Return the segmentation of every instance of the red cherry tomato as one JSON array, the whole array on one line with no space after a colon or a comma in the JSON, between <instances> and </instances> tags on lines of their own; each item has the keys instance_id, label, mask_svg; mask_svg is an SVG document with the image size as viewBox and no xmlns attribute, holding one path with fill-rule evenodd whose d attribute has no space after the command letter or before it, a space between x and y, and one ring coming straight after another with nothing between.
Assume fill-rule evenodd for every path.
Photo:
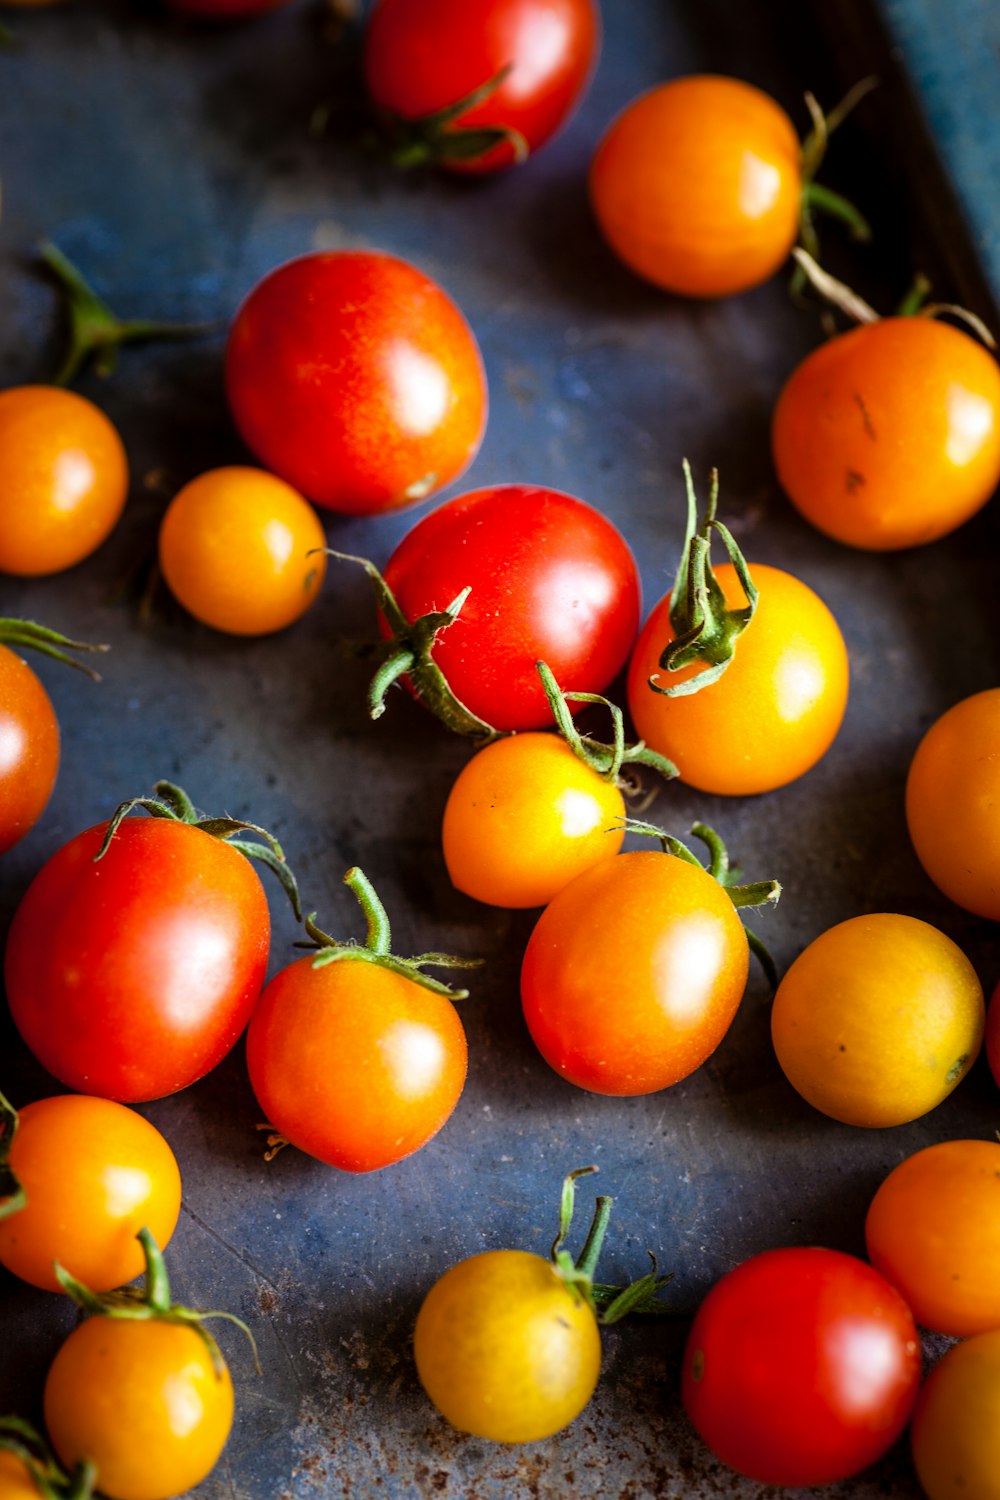
<instances>
[{"instance_id":1,"label":"red cherry tomato","mask_svg":"<svg viewBox=\"0 0 1000 1500\"><path fill-rule=\"evenodd\" d=\"M535 151L556 131L582 96L596 60L600 39L600 20L595 0L379 0L368 23L363 71L374 103L404 121L418 121L456 104L508 70L484 97L449 121L428 154L436 161L458 171L487 172L511 165L525 153ZM512 132L515 141L500 139L494 144L478 132ZM476 131L473 155L464 154L463 131Z\"/></svg>"},{"instance_id":2,"label":"red cherry tomato","mask_svg":"<svg viewBox=\"0 0 1000 1500\"><path fill-rule=\"evenodd\" d=\"M59 727L51 701L44 687L30 666L16 653L0 644L0 854L16 844L36 823L47 805L57 777L60 751Z\"/></svg>"},{"instance_id":3,"label":"red cherry tomato","mask_svg":"<svg viewBox=\"0 0 1000 1500\"><path fill-rule=\"evenodd\" d=\"M458 307L429 277L402 260L370 251L309 254L276 268L254 288L235 316L226 351L226 384L231 411L242 436L263 464L313 501L341 513L364 514L396 509L420 501L461 475L477 452L485 424L488 394L478 346Z\"/></svg>"},{"instance_id":4,"label":"red cherry tomato","mask_svg":"<svg viewBox=\"0 0 1000 1500\"><path fill-rule=\"evenodd\" d=\"M822 1248L789 1248L765 1252L742 1263L716 1283L702 1303L690 1333L685 1352L682 1394L687 1414L710 1449L728 1466L763 1484L794 1487L830 1484L858 1473L886 1452L903 1430L915 1400L920 1376L920 1347L912 1315L897 1291L873 1268L855 1257Z\"/></svg>"}]
</instances>

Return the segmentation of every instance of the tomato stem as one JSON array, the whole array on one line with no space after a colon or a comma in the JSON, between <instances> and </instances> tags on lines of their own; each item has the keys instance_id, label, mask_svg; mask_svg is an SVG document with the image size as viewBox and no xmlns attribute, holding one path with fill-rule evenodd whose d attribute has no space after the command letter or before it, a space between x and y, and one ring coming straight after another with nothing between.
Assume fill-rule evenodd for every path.
<instances>
[{"instance_id":1,"label":"tomato stem","mask_svg":"<svg viewBox=\"0 0 1000 1500\"><path fill-rule=\"evenodd\" d=\"M547 663L540 661L535 664L559 733L577 757L605 781L618 786L622 764L640 763L651 766L668 780L679 775L678 769L669 759L652 750L641 741L631 745L625 744L623 715L620 708L610 700L596 693L562 693ZM598 704L608 709L612 721L613 743L609 746L579 733L568 706L570 702Z\"/></svg>"},{"instance_id":2,"label":"tomato stem","mask_svg":"<svg viewBox=\"0 0 1000 1500\"><path fill-rule=\"evenodd\" d=\"M94 644L76 641L50 628L34 622L11 617L0 617L0 641L19 650L31 649L77 669L95 681L100 681L100 675L86 663L77 660L69 653L76 652L104 653L111 648L105 644Z\"/></svg>"},{"instance_id":3,"label":"tomato stem","mask_svg":"<svg viewBox=\"0 0 1000 1500\"><path fill-rule=\"evenodd\" d=\"M366 919L367 927L365 946L371 952L380 956L389 955L391 948L391 930L387 914L371 883L359 867L351 867L342 878L358 900Z\"/></svg>"},{"instance_id":4,"label":"tomato stem","mask_svg":"<svg viewBox=\"0 0 1000 1500\"><path fill-rule=\"evenodd\" d=\"M660 1288L673 1277L657 1275L655 1258L650 1254L653 1267L652 1272L625 1287L596 1284L593 1279L609 1222L614 1199L606 1195L597 1196L593 1217L583 1248L575 1261L564 1246L571 1226L575 1205L576 1178L597 1172L597 1166L587 1166L573 1171L564 1178L561 1193L558 1231L550 1252L552 1264L570 1288L587 1301L602 1324L615 1322L629 1313L662 1314L669 1310L656 1298Z\"/></svg>"},{"instance_id":5,"label":"tomato stem","mask_svg":"<svg viewBox=\"0 0 1000 1500\"><path fill-rule=\"evenodd\" d=\"M12 1453L26 1468L41 1500L92 1500L97 1474L95 1465L90 1460L80 1460L70 1477L59 1467L44 1440L31 1424L16 1416L2 1416L0 1420L0 1450Z\"/></svg>"},{"instance_id":6,"label":"tomato stem","mask_svg":"<svg viewBox=\"0 0 1000 1500\"><path fill-rule=\"evenodd\" d=\"M0 1221L23 1209L27 1203L27 1192L10 1165L10 1153L19 1125L18 1113L0 1090Z\"/></svg>"},{"instance_id":7,"label":"tomato stem","mask_svg":"<svg viewBox=\"0 0 1000 1500\"><path fill-rule=\"evenodd\" d=\"M460 116L472 110L494 93L510 73L513 64L507 63L489 79L459 99L441 109L422 116L407 118L388 111L380 111L380 119L387 138L388 158L393 165L404 170L427 165L443 165L475 162L500 145L509 145L515 164L524 161L529 153L528 143L522 133L504 125L462 126L455 123Z\"/></svg>"},{"instance_id":8,"label":"tomato stem","mask_svg":"<svg viewBox=\"0 0 1000 1500\"><path fill-rule=\"evenodd\" d=\"M869 77L856 84L829 114L824 113L811 91L804 95L813 126L802 144L800 155L802 189L800 202L799 239L801 245L813 258L818 259L820 250L814 219L814 212L822 212L846 224L855 240L866 241L871 239L871 229L860 212L848 199L813 180L825 157L830 137L857 105L877 84L877 79ZM806 286L806 275L801 265L797 265L793 274L790 291L797 299Z\"/></svg>"}]
</instances>

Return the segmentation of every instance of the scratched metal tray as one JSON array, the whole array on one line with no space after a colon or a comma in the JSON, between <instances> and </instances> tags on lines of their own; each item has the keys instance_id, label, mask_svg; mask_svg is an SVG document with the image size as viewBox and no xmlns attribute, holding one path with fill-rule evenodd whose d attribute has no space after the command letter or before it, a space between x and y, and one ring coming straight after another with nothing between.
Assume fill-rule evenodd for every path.
<instances>
[{"instance_id":1,"label":"scratched metal tray","mask_svg":"<svg viewBox=\"0 0 1000 1500\"><path fill-rule=\"evenodd\" d=\"M573 491L613 516L640 557L647 607L668 587L682 531L681 458L721 469L724 512L751 558L792 568L829 601L847 636L854 674L848 716L835 747L807 778L775 794L735 802L668 787L649 814L681 833L698 816L718 826L748 873L781 877L786 891L765 932L781 968L826 925L864 910L903 910L936 923L966 948L989 988L1000 972L996 929L946 904L920 872L901 817L905 766L923 730L950 703L998 681L996 516L988 511L934 548L887 557L851 553L811 531L779 494L768 455L768 413L784 377L820 336L814 319L791 305L782 280L722 304L683 303L640 283L613 260L591 223L584 187L589 154L606 123L631 96L664 77L700 69L736 73L775 93L805 129L804 88L828 103L873 68L883 81L834 143L829 181L850 191L874 222L877 249L831 249L833 266L887 307L918 261L990 317L988 287L966 231L966 187L942 169L920 108L921 48L892 29L933 9L892 5L882 21L859 0L823 17L794 0L758 6L607 0L604 57L587 101L564 133L522 169L483 183L395 173L354 149L357 91L352 34L334 38L329 11L302 1L245 26L202 28L122 0L7 14L20 46L0 54L0 385L38 380L55 366L60 328L54 290L31 262L34 242L48 235L77 260L120 311L217 324L201 342L128 350L113 378L81 382L121 426L135 475L127 516L102 550L70 573L32 583L4 580L2 608L113 646L102 685L41 665L64 726L64 764L45 819L0 866L2 930L35 870L60 843L163 775L184 785L199 805L251 817L277 832L325 923L357 930L342 872L360 862L386 899L401 952L448 949L487 960L463 1009L471 1056L468 1085L452 1120L423 1152L373 1177L344 1176L289 1150L264 1164L241 1048L198 1086L144 1108L179 1155L185 1208L167 1257L179 1299L239 1311L254 1328L266 1373L257 1379L237 1338L227 1345L239 1397L234 1434L199 1500L430 1495L510 1500L552 1496L750 1497L760 1491L719 1467L688 1428L678 1401L679 1361L689 1315L721 1272L766 1246L820 1243L861 1254L864 1209L879 1180L905 1155L940 1138L993 1133L999 1100L983 1061L942 1108L904 1129L864 1133L817 1115L785 1083L770 1048L766 987L755 975L732 1031L705 1067L667 1093L631 1100L598 1099L562 1083L535 1052L520 1016L517 968L534 916L487 910L451 891L438 853L439 814L467 750L400 693L378 725L365 719L365 670L337 642L371 630L371 598L360 574L332 566L321 602L293 631L255 643L214 635L170 608L143 624L115 587L150 547L166 496L199 470L245 457L227 416L219 371L225 324L245 292L274 264L310 249L365 245L399 253L439 279L465 310L483 346L493 401L487 438L464 486L523 479ZM563 1173L591 1161L617 1205L601 1271L616 1280L644 1269L647 1248L673 1273L674 1320L610 1330L598 1394L571 1429L547 1441L510 1450L456 1434L434 1413L417 1385L407 1342L422 1294L447 1264L484 1247L547 1248ZM38 1419L43 1372L75 1316L70 1305L0 1275L0 1408ZM382 561L423 508L388 519L326 521L332 546ZM54 1091L2 1011L0 1085L18 1104ZM907 1500L918 1492L903 1445L870 1472L825 1494ZM289 961L296 932L276 896L272 968ZM993 26L988 5L962 0L974 25ZM315 110L330 120L324 136L309 133Z\"/></svg>"}]
</instances>

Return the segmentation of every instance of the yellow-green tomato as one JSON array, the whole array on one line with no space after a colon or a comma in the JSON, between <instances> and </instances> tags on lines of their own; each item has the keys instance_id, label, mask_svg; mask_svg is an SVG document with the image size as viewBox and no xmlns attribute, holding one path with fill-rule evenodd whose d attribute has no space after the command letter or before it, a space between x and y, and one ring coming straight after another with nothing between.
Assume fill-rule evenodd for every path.
<instances>
[{"instance_id":1,"label":"yellow-green tomato","mask_svg":"<svg viewBox=\"0 0 1000 1500\"><path fill-rule=\"evenodd\" d=\"M600 1334L595 1315L583 1295L569 1287L550 1262L525 1250L500 1250L475 1255L453 1266L432 1286L418 1314L413 1342L418 1376L432 1402L452 1426L480 1437L507 1443L527 1442L547 1437L569 1424L587 1405L599 1376L601 1353Z\"/></svg>"},{"instance_id":2,"label":"yellow-green tomato","mask_svg":"<svg viewBox=\"0 0 1000 1500\"><path fill-rule=\"evenodd\" d=\"M472 757L456 780L445 809L442 837L447 870L456 888L482 902L505 908L542 907L583 870L619 852L623 839L624 801L618 788L585 763L564 740L554 734L530 732L494 741Z\"/></svg>"}]
</instances>

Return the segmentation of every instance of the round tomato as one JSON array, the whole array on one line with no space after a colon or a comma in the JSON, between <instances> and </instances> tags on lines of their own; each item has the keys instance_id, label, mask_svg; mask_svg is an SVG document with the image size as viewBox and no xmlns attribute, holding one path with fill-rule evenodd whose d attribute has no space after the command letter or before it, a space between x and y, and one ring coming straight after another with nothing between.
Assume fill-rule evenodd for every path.
<instances>
[{"instance_id":1,"label":"round tomato","mask_svg":"<svg viewBox=\"0 0 1000 1500\"><path fill-rule=\"evenodd\" d=\"M240 433L262 463L315 502L338 512L364 514L393 510L420 501L456 478L472 462L482 437L488 404L485 377L477 344L460 311L440 287L412 265L389 255L369 252L332 252L306 255L276 268L254 288L235 316L226 351L226 383L230 406Z\"/></svg>"},{"instance_id":2,"label":"round tomato","mask_svg":"<svg viewBox=\"0 0 1000 1500\"><path fill-rule=\"evenodd\" d=\"M990 1068L996 1082L1000 1086L1000 983L994 990L988 1009L985 1036L985 1047Z\"/></svg>"},{"instance_id":3,"label":"round tomato","mask_svg":"<svg viewBox=\"0 0 1000 1500\"><path fill-rule=\"evenodd\" d=\"M209 626L238 635L258 635L281 629L299 618L315 602L326 570L325 533L314 510L297 491L273 475L252 468L234 466L208 471L189 483L174 497L163 518L159 538L159 563L170 590L191 614Z\"/></svg>"},{"instance_id":4,"label":"round tomato","mask_svg":"<svg viewBox=\"0 0 1000 1500\"><path fill-rule=\"evenodd\" d=\"M27 1464L14 1452L0 1448L0 1500L40 1500L44 1493L37 1485Z\"/></svg>"},{"instance_id":5,"label":"round tomato","mask_svg":"<svg viewBox=\"0 0 1000 1500\"><path fill-rule=\"evenodd\" d=\"M93 403L74 393L52 386L23 386L0 392L0 492L5 497L0 520L0 571L28 577L59 572L89 556L110 533L124 508L128 487L128 466L122 442L111 422Z\"/></svg>"},{"instance_id":6,"label":"round tomato","mask_svg":"<svg viewBox=\"0 0 1000 1500\"><path fill-rule=\"evenodd\" d=\"M182 1184L175 1156L159 1131L134 1111L107 1099L64 1094L31 1103L20 1109L7 1160L9 1168L26 1195L26 1205L0 1219L0 1264L24 1280L46 1290L61 1290L53 1271L54 1260L98 1293L129 1283L144 1270L144 1257L136 1236L145 1225L161 1245L169 1241L178 1219Z\"/></svg>"},{"instance_id":7,"label":"round tomato","mask_svg":"<svg viewBox=\"0 0 1000 1500\"><path fill-rule=\"evenodd\" d=\"M953 706L932 725L920 743L910 765L906 787L906 816L913 847L928 876L950 900L980 916L1000 920L1000 689L996 688L977 693Z\"/></svg>"},{"instance_id":8,"label":"round tomato","mask_svg":"<svg viewBox=\"0 0 1000 1500\"><path fill-rule=\"evenodd\" d=\"M600 228L617 255L634 271L664 289L691 296L718 297L741 291L769 278L787 258L798 233L802 182L800 142L786 113L765 93L737 79L698 74L661 84L631 102L606 131L593 160L590 176L591 199Z\"/></svg>"},{"instance_id":9,"label":"round tomato","mask_svg":"<svg viewBox=\"0 0 1000 1500\"><path fill-rule=\"evenodd\" d=\"M842 722L848 694L849 664L843 637L830 610L806 584L780 569L758 564L749 568L759 594L756 611L736 642L733 656L720 678L685 696L667 696L650 685L671 686L697 675L702 667L694 665L669 673L659 668L661 653L675 637L670 620L671 594L659 601L644 625L630 660L627 691L630 714L642 740L677 764L681 779L702 790L729 795L761 793L784 785L807 772L829 748ZM738 609L746 600L734 566L726 562L713 570L728 606Z\"/></svg>"},{"instance_id":10,"label":"round tomato","mask_svg":"<svg viewBox=\"0 0 1000 1500\"><path fill-rule=\"evenodd\" d=\"M1000 1328L974 1337L952 1347L930 1373L915 1407L911 1436L913 1456L918 1478L930 1500L1000 1500Z\"/></svg>"},{"instance_id":11,"label":"round tomato","mask_svg":"<svg viewBox=\"0 0 1000 1500\"><path fill-rule=\"evenodd\" d=\"M864 324L834 338L808 356L786 383L773 414L772 447L779 480L792 502L813 525L836 540L864 549L885 550L922 545L949 533L975 513L990 498L1000 481L1000 370L994 357L967 333L928 317L891 317Z\"/></svg>"},{"instance_id":12,"label":"round tomato","mask_svg":"<svg viewBox=\"0 0 1000 1500\"><path fill-rule=\"evenodd\" d=\"M830 1484L858 1473L886 1452L902 1432L916 1397L920 1373L920 1345L911 1313L897 1291L863 1260L835 1251L811 1247L771 1250L748 1259L718 1281L701 1304L688 1339L684 1359L682 1394L687 1414L710 1450L729 1467L763 1484L794 1487Z\"/></svg>"},{"instance_id":13,"label":"round tomato","mask_svg":"<svg viewBox=\"0 0 1000 1500\"><path fill-rule=\"evenodd\" d=\"M433 160L452 169L482 173L508 166L537 149L557 130L582 96L596 60L600 39L600 19L595 0L379 0L367 24L364 63L365 82L376 105L400 122L414 124L404 161ZM452 115L452 106L468 105Z\"/></svg>"},{"instance_id":14,"label":"round tomato","mask_svg":"<svg viewBox=\"0 0 1000 1500\"><path fill-rule=\"evenodd\" d=\"M983 991L970 961L950 939L929 924L905 915L875 914L852 918L824 932L799 955L780 982L772 1007L772 1036L779 1063L792 1085L814 1107L845 1124L885 1128L918 1118L943 1101L968 1071L981 1047L984 1025Z\"/></svg>"},{"instance_id":15,"label":"round tomato","mask_svg":"<svg viewBox=\"0 0 1000 1500\"><path fill-rule=\"evenodd\" d=\"M12 847L35 825L49 801L57 776L60 753L59 727L50 698L35 672L19 655L0 644L0 854Z\"/></svg>"},{"instance_id":16,"label":"round tomato","mask_svg":"<svg viewBox=\"0 0 1000 1500\"><path fill-rule=\"evenodd\" d=\"M866 1237L870 1261L900 1290L921 1326L943 1334L960 1337L1000 1327L1000 1291L995 1270L1000 1262L1000 1143L984 1140L958 1140L934 1144L905 1159L886 1177L871 1203L866 1220Z\"/></svg>"}]
</instances>

